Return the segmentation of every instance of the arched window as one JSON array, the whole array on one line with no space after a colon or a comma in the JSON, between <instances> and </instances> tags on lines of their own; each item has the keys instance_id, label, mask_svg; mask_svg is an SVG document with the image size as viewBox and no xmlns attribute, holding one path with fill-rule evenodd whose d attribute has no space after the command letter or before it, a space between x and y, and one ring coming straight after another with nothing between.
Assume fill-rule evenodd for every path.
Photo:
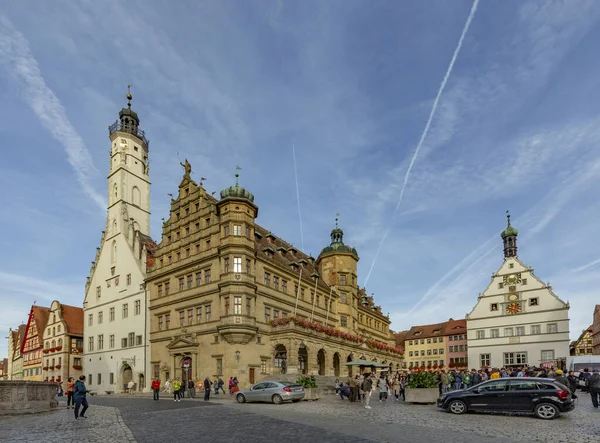
<instances>
[{"instance_id":1,"label":"arched window","mask_svg":"<svg viewBox=\"0 0 600 443\"><path fill-rule=\"evenodd\" d=\"M58 346L61 346L62 348L63 342L62 338L61 337L58 341Z\"/></svg>"},{"instance_id":2,"label":"arched window","mask_svg":"<svg viewBox=\"0 0 600 443\"><path fill-rule=\"evenodd\" d=\"M117 245L115 240L113 240L111 250L111 262L114 263L116 262L117 252Z\"/></svg>"},{"instance_id":3,"label":"arched window","mask_svg":"<svg viewBox=\"0 0 600 443\"><path fill-rule=\"evenodd\" d=\"M132 201L133 205L140 206L140 191L135 185L132 189Z\"/></svg>"},{"instance_id":4,"label":"arched window","mask_svg":"<svg viewBox=\"0 0 600 443\"><path fill-rule=\"evenodd\" d=\"M52 342L52 346L50 347L55 348L56 347L56 343L54 339Z\"/></svg>"}]
</instances>

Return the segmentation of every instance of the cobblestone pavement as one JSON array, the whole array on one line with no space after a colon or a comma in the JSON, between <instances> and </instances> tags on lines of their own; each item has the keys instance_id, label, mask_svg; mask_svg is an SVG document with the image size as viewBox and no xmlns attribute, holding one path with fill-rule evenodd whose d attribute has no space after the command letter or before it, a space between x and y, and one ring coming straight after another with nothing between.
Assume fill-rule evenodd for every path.
<instances>
[{"instance_id":1,"label":"cobblestone pavement","mask_svg":"<svg viewBox=\"0 0 600 443\"><path fill-rule=\"evenodd\" d=\"M371 402L372 410L367 410L359 403L351 403L336 396L328 395L315 402L301 402L293 405L289 408L273 408L266 404L238 405L230 403L230 408L268 415L275 418L305 423L314 425L332 427L329 423L349 420L359 436L371 434L372 439L384 438L383 441L403 441L399 435L397 440L385 440L390 437L382 432L392 424L393 432L423 435L419 428L425 428L439 436L442 430L446 441L460 442L475 441L487 441L480 438L470 440L473 436L494 437L499 441L515 441L530 442L545 441L551 443L600 443L600 410L592 407L589 395L580 393L575 410L565 414L552 421L546 421L524 414L516 415L483 413L459 415L451 414L435 407L423 405L411 405L391 399L380 403L374 396ZM370 429L365 422L373 425Z\"/></svg>"},{"instance_id":2,"label":"cobblestone pavement","mask_svg":"<svg viewBox=\"0 0 600 443\"><path fill-rule=\"evenodd\" d=\"M125 424L118 409L113 407L94 406L89 411L89 418L76 420L72 409L66 409L61 402L61 407L56 411L37 414L14 416L0 416L0 441L9 443L16 442L54 443L61 442L120 443L135 442L133 435Z\"/></svg>"},{"instance_id":3,"label":"cobblestone pavement","mask_svg":"<svg viewBox=\"0 0 600 443\"><path fill-rule=\"evenodd\" d=\"M596 443L600 441L600 410L592 408L589 396L581 395L575 410L552 421L544 421L525 415L469 414L458 416L447 413L431 406L410 405L390 399L386 402L372 401L372 410L367 410L358 403L342 402L337 396L329 395L318 401L279 405L263 404L238 404L227 395L207 403L197 399L185 399L180 402L165 398L156 403L149 397L91 397L87 420L74 420L72 410L65 409L63 401L58 411L35 415L0 417L0 441L5 442L115 442L167 442L187 439L192 441L229 442L269 442L273 441L300 442L362 443L371 442L408 442L421 443L441 440L462 443L497 443L546 441L550 443Z\"/></svg>"}]
</instances>

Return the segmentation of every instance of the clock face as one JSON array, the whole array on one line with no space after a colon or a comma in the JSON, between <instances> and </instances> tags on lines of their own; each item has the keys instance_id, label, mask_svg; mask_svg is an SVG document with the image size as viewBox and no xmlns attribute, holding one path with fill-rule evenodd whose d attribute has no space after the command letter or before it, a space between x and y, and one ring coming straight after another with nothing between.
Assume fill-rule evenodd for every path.
<instances>
[{"instance_id":1,"label":"clock face","mask_svg":"<svg viewBox=\"0 0 600 443\"><path fill-rule=\"evenodd\" d=\"M515 314L520 312L521 311L521 307L520 304L516 303L512 303L508 305L506 309L508 314Z\"/></svg>"},{"instance_id":2,"label":"clock face","mask_svg":"<svg viewBox=\"0 0 600 443\"><path fill-rule=\"evenodd\" d=\"M514 294L510 294L508 298L509 298L510 301L514 301L518 300L518 295L513 293Z\"/></svg>"},{"instance_id":3,"label":"clock face","mask_svg":"<svg viewBox=\"0 0 600 443\"><path fill-rule=\"evenodd\" d=\"M511 274L507 276L505 275L503 279L505 285L514 285L518 283L521 283L521 274Z\"/></svg>"}]
</instances>

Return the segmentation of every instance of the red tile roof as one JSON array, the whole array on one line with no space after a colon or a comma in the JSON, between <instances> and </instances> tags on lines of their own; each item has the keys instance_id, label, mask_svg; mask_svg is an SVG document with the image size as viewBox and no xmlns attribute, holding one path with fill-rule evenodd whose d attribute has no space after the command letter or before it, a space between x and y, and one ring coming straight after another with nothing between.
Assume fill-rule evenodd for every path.
<instances>
[{"instance_id":1,"label":"red tile roof","mask_svg":"<svg viewBox=\"0 0 600 443\"><path fill-rule=\"evenodd\" d=\"M70 335L83 336L84 318L83 309L81 308L68 305L61 304L62 317L66 324L67 330Z\"/></svg>"},{"instance_id":2,"label":"red tile roof","mask_svg":"<svg viewBox=\"0 0 600 443\"><path fill-rule=\"evenodd\" d=\"M32 319L35 322L38 336L40 337L39 343L41 347L44 340L42 340L45 328L47 323L50 310L49 308L35 305L32 305L29 316L26 328L21 341L20 348L21 353L23 353L24 343L25 343Z\"/></svg>"},{"instance_id":3,"label":"red tile roof","mask_svg":"<svg viewBox=\"0 0 600 443\"><path fill-rule=\"evenodd\" d=\"M409 330L404 340L426 338L466 333L466 320L456 320L450 319L449 321L441 323L428 325L414 326Z\"/></svg>"},{"instance_id":4,"label":"red tile roof","mask_svg":"<svg viewBox=\"0 0 600 443\"><path fill-rule=\"evenodd\" d=\"M398 347L404 349L404 344L405 340L409 333L409 330L405 330L394 334L396 345Z\"/></svg>"}]
</instances>

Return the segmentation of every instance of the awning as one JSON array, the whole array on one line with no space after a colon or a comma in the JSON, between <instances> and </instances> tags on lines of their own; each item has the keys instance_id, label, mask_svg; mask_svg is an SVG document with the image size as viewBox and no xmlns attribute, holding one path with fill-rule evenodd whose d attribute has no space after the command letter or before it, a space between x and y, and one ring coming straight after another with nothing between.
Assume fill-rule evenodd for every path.
<instances>
[{"instance_id":1,"label":"awning","mask_svg":"<svg viewBox=\"0 0 600 443\"><path fill-rule=\"evenodd\" d=\"M362 360L356 360L349 362L346 363L346 366L372 367L381 368L389 368L390 365L367 360L364 360L360 359Z\"/></svg>"}]
</instances>

